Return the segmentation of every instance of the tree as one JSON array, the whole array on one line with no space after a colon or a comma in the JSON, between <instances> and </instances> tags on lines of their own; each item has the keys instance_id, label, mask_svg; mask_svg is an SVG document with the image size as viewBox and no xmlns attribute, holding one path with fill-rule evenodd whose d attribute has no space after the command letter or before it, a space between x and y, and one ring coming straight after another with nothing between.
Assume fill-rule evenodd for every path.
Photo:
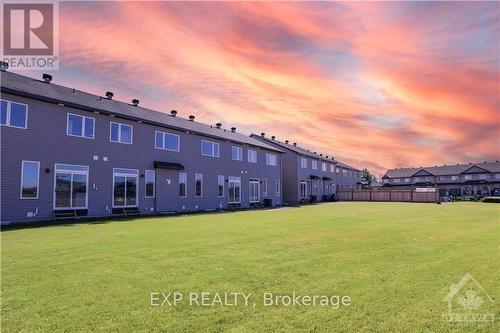
<instances>
[{"instance_id":1,"label":"tree","mask_svg":"<svg viewBox=\"0 0 500 333\"><path fill-rule=\"evenodd\" d=\"M361 176L363 180L364 180L370 185L377 180L375 178L366 167L365 169L361 170Z\"/></svg>"}]
</instances>

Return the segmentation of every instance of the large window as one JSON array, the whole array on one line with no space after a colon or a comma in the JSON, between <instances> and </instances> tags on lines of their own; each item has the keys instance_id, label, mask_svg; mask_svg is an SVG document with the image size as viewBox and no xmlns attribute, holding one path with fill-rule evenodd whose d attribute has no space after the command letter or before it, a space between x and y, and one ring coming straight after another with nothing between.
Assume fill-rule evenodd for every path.
<instances>
[{"instance_id":1,"label":"large window","mask_svg":"<svg viewBox=\"0 0 500 333\"><path fill-rule=\"evenodd\" d=\"M160 149L172 151L176 151L176 152L180 151L180 136L175 134L168 133L159 131L155 131L155 148Z\"/></svg>"},{"instance_id":2,"label":"large window","mask_svg":"<svg viewBox=\"0 0 500 333\"><path fill-rule=\"evenodd\" d=\"M335 167L333 164L330 164L330 172L333 173L334 173Z\"/></svg>"},{"instance_id":3,"label":"large window","mask_svg":"<svg viewBox=\"0 0 500 333\"><path fill-rule=\"evenodd\" d=\"M307 168L307 159L302 157L301 160L301 168Z\"/></svg>"},{"instance_id":4,"label":"large window","mask_svg":"<svg viewBox=\"0 0 500 333\"><path fill-rule=\"evenodd\" d=\"M276 181L276 196L280 196L281 188L280 181L278 178Z\"/></svg>"},{"instance_id":5,"label":"large window","mask_svg":"<svg viewBox=\"0 0 500 333\"><path fill-rule=\"evenodd\" d=\"M235 146L232 146L232 160L241 161L243 160L243 148Z\"/></svg>"},{"instance_id":6,"label":"large window","mask_svg":"<svg viewBox=\"0 0 500 333\"><path fill-rule=\"evenodd\" d=\"M134 169L113 168L113 207L137 207L138 203L138 191L137 187L138 179L138 170Z\"/></svg>"},{"instance_id":7,"label":"large window","mask_svg":"<svg viewBox=\"0 0 500 333\"><path fill-rule=\"evenodd\" d=\"M87 209L88 182L88 176L89 170L88 166L71 165L63 164L55 164L54 209Z\"/></svg>"},{"instance_id":8,"label":"large window","mask_svg":"<svg viewBox=\"0 0 500 333\"><path fill-rule=\"evenodd\" d=\"M128 144L132 144L133 128L131 125L121 124L123 123L110 122L110 141L112 142Z\"/></svg>"},{"instance_id":9,"label":"large window","mask_svg":"<svg viewBox=\"0 0 500 333\"><path fill-rule=\"evenodd\" d=\"M70 113L68 113L67 118L67 130L66 134L71 136L75 136L87 138L92 139L94 138L94 128L95 120L91 117L87 117Z\"/></svg>"},{"instance_id":10,"label":"large window","mask_svg":"<svg viewBox=\"0 0 500 333\"><path fill-rule=\"evenodd\" d=\"M266 153L266 165L273 166L277 166L277 156L274 154Z\"/></svg>"},{"instance_id":11,"label":"large window","mask_svg":"<svg viewBox=\"0 0 500 333\"><path fill-rule=\"evenodd\" d=\"M28 106L25 104L7 101L8 100L0 100L0 121L1 125L6 126L19 128L26 129L27 127L27 118Z\"/></svg>"},{"instance_id":12,"label":"large window","mask_svg":"<svg viewBox=\"0 0 500 333\"><path fill-rule=\"evenodd\" d=\"M195 197L202 197L203 195L203 174L197 174L199 173L195 174Z\"/></svg>"},{"instance_id":13,"label":"large window","mask_svg":"<svg viewBox=\"0 0 500 333\"><path fill-rule=\"evenodd\" d=\"M179 197L184 198L188 197L187 196L187 173L181 172L179 174Z\"/></svg>"},{"instance_id":14,"label":"large window","mask_svg":"<svg viewBox=\"0 0 500 333\"><path fill-rule=\"evenodd\" d=\"M37 161L22 161L21 180L21 199L37 199L39 194L38 195L39 183L39 173L40 163Z\"/></svg>"},{"instance_id":15,"label":"large window","mask_svg":"<svg viewBox=\"0 0 500 333\"><path fill-rule=\"evenodd\" d=\"M229 177L228 180L228 200L229 204L233 204L240 203L241 201L241 179L238 177Z\"/></svg>"},{"instance_id":16,"label":"large window","mask_svg":"<svg viewBox=\"0 0 500 333\"><path fill-rule=\"evenodd\" d=\"M263 197L267 197L267 178L263 178L262 181L262 195Z\"/></svg>"},{"instance_id":17,"label":"large window","mask_svg":"<svg viewBox=\"0 0 500 333\"><path fill-rule=\"evenodd\" d=\"M257 151L255 150L250 150L250 148L247 152L247 158L248 162L253 163L257 163Z\"/></svg>"},{"instance_id":18,"label":"large window","mask_svg":"<svg viewBox=\"0 0 500 333\"><path fill-rule=\"evenodd\" d=\"M322 171L325 172L327 171L327 167L326 163L323 162L322 165Z\"/></svg>"},{"instance_id":19,"label":"large window","mask_svg":"<svg viewBox=\"0 0 500 333\"><path fill-rule=\"evenodd\" d=\"M223 175L219 175L218 178L218 197L224 197L224 187L225 179Z\"/></svg>"},{"instance_id":20,"label":"large window","mask_svg":"<svg viewBox=\"0 0 500 333\"><path fill-rule=\"evenodd\" d=\"M208 141L202 140L201 143L201 155L204 156L214 157L218 157L220 156L219 151L219 143Z\"/></svg>"},{"instance_id":21,"label":"large window","mask_svg":"<svg viewBox=\"0 0 500 333\"><path fill-rule=\"evenodd\" d=\"M257 179L251 179L249 182L249 202L252 203L256 203L260 201L260 181Z\"/></svg>"},{"instance_id":22,"label":"large window","mask_svg":"<svg viewBox=\"0 0 500 333\"><path fill-rule=\"evenodd\" d=\"M307 198L307 182L305 181L301 181L300 184L300 199L304 199Z\"/></svg>"},{"instance_id":23,"label":"large window","mask_svg":"<svg viewBox=\"0 0 500 333\"><path fill-rule=\"evenodd\" d=\"M312 166L312 169L316 170L317 168L317 161L316 160L312 160L311 162Z\"/></svg>"},{"instance_id":24,"label":"large window","mask_svg":"<svg viewBox=\"0 0 500 333\"><path fill-rule=\"evenodd\" d=\"M155 196L155 171L153 170L145 170L145 197L148 198L154 198Z\"/></svg>"}]
</instances>

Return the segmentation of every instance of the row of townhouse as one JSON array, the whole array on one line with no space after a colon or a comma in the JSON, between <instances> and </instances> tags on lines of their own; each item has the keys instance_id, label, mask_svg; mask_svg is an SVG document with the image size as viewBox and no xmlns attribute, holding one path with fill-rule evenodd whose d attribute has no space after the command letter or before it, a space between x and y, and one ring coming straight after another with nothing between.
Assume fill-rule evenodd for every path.
<instances>
[{"instance_id":1,"label":"row of townhouse","mask_svg":"<svg viewBox=\"0 0 500 333\"><path fill-rule=\"evenodd\" d=\"M440 196L457 196L479 195L486 196L493 195L500 196L500 161L450 165L414 168L401 168L389 169L382 178L384 187L400 188L405 189L419 187L435 187L439 189Z\"/></svg>"},{"instance_id":2,"label":"row of townhouse","mask_svg":"<svg viewBox=\"0 0 500 333\"><path fill-rule=\"evenodd\" d=\"M40 80L9 72L2 66L1 77L1 122L0 133L1 155L0 222L5 223L45 220L68 216L104 217L120 214L151 214L222 209L230 207L275 206L283 204L284 196L283 160L284 150L259 138L238 133L234 127L229 130L223 128L222 124L208 125L195 121L194 115L186 119L177 116L175 109L168 114L141 107L136 99L129 103L114 100L111 91L101 96L54 84L50 75L44 74ZM309 194L315 193L318 184L313 184ZM333 188L327 188L324 193L333 193Z\"/></svg>"}]
</instances>

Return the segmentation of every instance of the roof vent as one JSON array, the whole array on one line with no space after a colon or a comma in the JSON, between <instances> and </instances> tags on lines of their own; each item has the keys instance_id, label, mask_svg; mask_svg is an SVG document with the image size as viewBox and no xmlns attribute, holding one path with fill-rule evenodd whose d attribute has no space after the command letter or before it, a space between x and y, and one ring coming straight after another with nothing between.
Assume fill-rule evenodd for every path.
<instances>
[{"instance_id":1,"label":"roof vent","mask_svg":"<svg viewBox=\"0 0 500 333\"><path fill-rule=\"evenodd\" d=\"M285 140L285 143L288 144L289 144L289 140Z\"/></svg>"},{"instance_id":2,"label":"roof vent","mask_svg":"<svg viewBox=\"0 0 500 333\"><path fill-rule=\"evenodd\" d=\"M294 141L293 146L297 146L297 143L295 142Z\"/></svg>"},{"instance_id":3,"label":"roof vent","mask_svg":"<svg viewBox=\"0 0 500 333\"><path fill-rule=\"evenodd\" d=\"M0 71L1 71L5 72L8 68L9 67L8 63L4 61L0 61Z\"/></svg>"},{"instance_id":4,"label":"roof vent","mask_svg":"<svg viewBox=\"0 0 500 333\"><path fill-rule=\"evenodd\" d=\"M317 155L317 152L312 152L316 155Z\"/></svg>"},{"instance_id":5,"label":"roof vent","mask_svg":"<svg viewBox=\"0 0 500 333\"><path fill-rule=\"evenodd\" d=\"M263 131L261 134L261 137L265 137L265 133Z\"/></svg>"},{"instance_id":6,"label":"roof vent","mask_svg":"<svg viewBox=\"0 0 500 333\"><path fill-rule=\"evenodd\" d=\"M236 127L231 127L231 132L235 133L236 131Z\"/></svg>"},{"instance_id":7,"label":"roof vent","mask_svg":"<svg viewBox=\"0 0 500 333\"><path fill-rule=\"evenodd\" d=\"M323 156L323 154L320 154L320 156Z\"/></svg>"},{"instance_id":8,"label":"roof vent","mask_svg":"<svg viewBox=\"0 0 500 333\"><path fill-rule=\"evenodd\" d=\"M107 91L105 94L106 98L110 100L112 99L114 95L113 92Z\"/></svg>"},{"instance_id":9,"label":"roof vent","mask_svg":"<svg viewBox=\"0 0 500 333\"><path fill-rule=\"evenodd\" d=\"M216 128L220 129L222 125L221 123L216 123Z\"/></svg>"},{"instance_id":10,"label":"roof vent","mask_svg":"<svg viewBox=\"0 0 500 333\"><path fill-rule=\"evenodd\" d=\"M190 115L189 117L189 121L193 122L195 120L195 116L194 115Z\"/></svg>"},{"instance_id":11,"label":"roof vent","mask_svg":"<svg viewBox=\"0 0 500 333\"><path fill-rule=\"evenodd\" d=\"M52 80L52 75L44 73L42 76L43 79L45 83L50 83Z\"/></svg>"},{"instance_id":12,"label":"roof vent","mask_svg":"<svg viewBox=\"0 0 500 333\"><path fill-rule=\"evenodd\" d=\"M171 110L170 113L172 117L176 117L177 113L177 111L175 110Z\"/></svg>"},{"instance_id":13,"label":"roof vent","mask_svg":"<svg viewBox=\"0 0 500 333\"><path fill-rule=\"evenodd\" d=\"M132 99L132 105L136 107L139 105L139 100L137 99Z\"/></svg>"},{"instance_id":14,"label":"roof vent","mask_svg":"<svg viewBox=\"0 0 500 333\"><path fill-rule=\"evenodd\" d=\"M274 139L277 137L273 136L271 138L272 140L276 140Z\"/></svg>"},{"instance_id":15,"label":"roof vent","mask_svg":"<svg viewBox=\"0 0 500 333\"><path fill-rule=\"evenodd\" d=\"M325 156L328 160L329 156L328 155Z\"/></svg>"}]
</instances>

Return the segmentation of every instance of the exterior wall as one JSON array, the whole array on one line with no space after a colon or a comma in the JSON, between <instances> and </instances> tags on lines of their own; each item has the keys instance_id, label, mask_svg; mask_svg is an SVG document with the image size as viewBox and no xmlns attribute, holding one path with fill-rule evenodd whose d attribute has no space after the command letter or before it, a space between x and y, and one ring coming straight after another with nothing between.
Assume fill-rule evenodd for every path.
<instances>
[{"instance_id":1,"label":"exterior wall","mask_svg":"<svg viewBox=\"0 0 500 333\"><path fill-rule=\"evenodd\" d=\"M241 177L241 207L249 207L249 178L268 179L268 198L272 199L274 205L281 204L281 193L276 193L276 180L281 180L281 162L280 153L252 147L258 154L257 164L247 162L247 147L222 140L217 140L196 135L89 112L7 94L2 94L2 99L28 104L27 130L1 126L1 221L12 221L27 220L27 212L39 212L29 220L44 220L52 218L54 198L55 163L89 166L88 197L88 216L109 216L112 212L113 168L139 169L138 190L138 208L143 212L156 212L160 206L179 211L190 211L202 209L212 209L228 206L228 176ZM161 161L179 163L183 165L187 174L187 199L178 198L178 170L156 170L156 197L151 199L145 197L145 170L154 170L153 161ZM20 199L21 175L22 160L40 161L39 199ZM66 135L67 112L95 118L95 132L94 139L75 137ZM133 125L133 145L110 142L110 121ZM155 149L155 129L180 135L180 152L175 152ZM201 156L201 139L220 143L220 158ZM194 181L195 173L203 173L203 198L194 198ZM243 147L243 161L233 161L231 150L233 145ZM266 151L277 155L278 166L265 166L265 155ZM224 198L218 197L218 175L225 175ZM168 204L158 202L159 198L167 198ZM167 186L167 178L170 182Z\"/></svg>"},{"instance_id":2,"label":"exterior wall","mask_svg":"<svg viewBox=\"0 0 500 333\"><path fill-rule=\"evenodd\" d=\"M287 150L286 149L282 157L283 170L282 168L283 176L283 201L289 203L298 203L299 193L297 183L297 154L291 152Z\"/></svg>"},{"instance_id":3,"label":"exterior wall","mask_svg":"<svg viewBox=\"0 0 500 333\"><path fill-rule=\"evenodd\" d=\"M360 173L359 171L356 171L339 167L341 169L339 173L335 172L335 179L337 186L338 189L346 189L356 187L361 180ZM347 175L344 175L343 169L348 170ZM349 173L349 171L352 172L352 177Z\"/></svg>"}]
</instances>

